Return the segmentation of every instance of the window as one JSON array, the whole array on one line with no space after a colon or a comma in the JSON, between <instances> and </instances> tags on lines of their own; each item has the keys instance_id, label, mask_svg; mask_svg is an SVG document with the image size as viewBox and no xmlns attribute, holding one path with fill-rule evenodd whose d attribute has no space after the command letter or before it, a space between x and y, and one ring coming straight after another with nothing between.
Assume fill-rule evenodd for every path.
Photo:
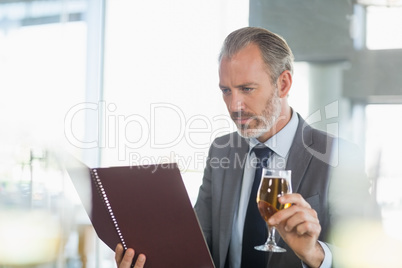
<instances>
[{"instance_id":1,"label":"window","mask_svg":"<svg viewBox=\"0 0 402 268\"><path fill-rule=\"evenodd\" d=\"M373 104L366 107L366 157L368 172L369 176L376 182L376 193L377 201L381 207L385 232L386 230L391 237L402 239L402 233L400 229L402 222L402 194L400 190L402 186L401 154L402 150L402 127L399 122L402 111L402 104Z\"/></svg>"},{"instance_id":2,"label":"window","mask_svg":"<svg viewBox=\"0 0 402 268\"><path fill-rule=\"evenodd\" d=\"M371 6L367 8L366 33L366 40L367 48L372 50L381 49L393 49L402 48L402 7L381 7Z\"/></svg>"}]
</instances>

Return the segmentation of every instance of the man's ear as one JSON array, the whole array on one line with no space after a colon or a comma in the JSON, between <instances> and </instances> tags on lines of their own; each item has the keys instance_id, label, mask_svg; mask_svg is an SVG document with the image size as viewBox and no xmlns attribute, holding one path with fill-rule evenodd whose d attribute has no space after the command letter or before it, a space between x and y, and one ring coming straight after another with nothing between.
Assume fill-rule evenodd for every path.
<instances>
[{"instance_id":1,"label":"man's ear","mask_svg":"<svg viewBox=\"0 0 402 268\"><path fill-rule=\"evenodd\" d=\"M280 98L283 98L287 96L290 90L292 83L292 75L289 70L284 70L278 78L277 83L278 89L278 93Z\"/></svg>"}]
</instances>

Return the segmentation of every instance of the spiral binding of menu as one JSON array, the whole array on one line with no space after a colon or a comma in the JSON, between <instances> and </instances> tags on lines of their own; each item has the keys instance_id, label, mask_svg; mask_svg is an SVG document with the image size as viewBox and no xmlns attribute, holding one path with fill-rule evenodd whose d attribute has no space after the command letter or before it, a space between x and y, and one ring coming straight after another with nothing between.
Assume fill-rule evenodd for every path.
<instances>
[{"instance_id":1,"label":"spiral binding of menu","mask_svg":"<svg viewBox=\"0 0 402 268\"><path fill-rule=\"evenodd\" d=\"M95 181L95 184L99 194L102 196L102 199L104 203L116 230L125 251L126 249L127 251L127 246L125 242L114 214L108 198L105 191L96 169L92 169L92 177Z\"/></svg>"}]
</instances>

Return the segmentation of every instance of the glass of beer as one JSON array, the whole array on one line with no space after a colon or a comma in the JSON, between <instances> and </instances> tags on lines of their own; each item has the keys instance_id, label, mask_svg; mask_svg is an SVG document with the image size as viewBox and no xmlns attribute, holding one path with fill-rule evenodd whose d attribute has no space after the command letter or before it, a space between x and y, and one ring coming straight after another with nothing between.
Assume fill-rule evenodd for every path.
<instances>
[{"instance_id":1,"label":"glass of beer","mask_svg":"<svg viewBox=\"0 0 402 268\"><path fill-rule=\"evenodd\" d=\"M291 206L291 204L283 204L279 203L278 198L284 195L292 192L291 185L291 170L273 170L263 168L262 176L256 200L260 214L267 224L268 231L268 238L264 245L256 246L255 247L256 250L273 252L286 252L286 249L280 247L276 245L275 238L275 227L268 225L268 219L279 210L284 209Z\"/></svg>"}]
</instances>

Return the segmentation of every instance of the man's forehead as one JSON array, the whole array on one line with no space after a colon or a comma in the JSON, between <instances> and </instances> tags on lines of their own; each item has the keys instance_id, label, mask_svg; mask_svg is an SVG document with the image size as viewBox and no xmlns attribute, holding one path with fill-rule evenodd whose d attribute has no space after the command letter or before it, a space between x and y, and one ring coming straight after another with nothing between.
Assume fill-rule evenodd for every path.
<instances>
[{"instance_id":1,"label":"man's forehead","mask_svg":"<svg viewBox=\"0 0 402 268\"><path fill-rule=\"evenodd\" d=\"M240 56L241 55L245 54L249 56L256 56L262 59L262 56L261 51L258 45L254 43L250 43L246 45L237 49L226 54L222 55L221 59L226 58L227 60L231 60Z\"/></svg>"},{"instance_id":2,"label":"man's forehead","mask_svg":"<svg viewBox=\"0 0 402 268\"><path fill-rule=\"evenodd\" d=\"M270 70L267 66L259 53L244 51L240 54L236 54L232 57L222 57L218 67L219 76L222 82L222 78L227 78L227 76L239 76L245 79L242 83L251 82L253 81L253 79L247 79L247 77L253 77L258 74L262 72L270 77ZM247 82L246 80L251 80Z\"/></svg>"}]
</instances>

